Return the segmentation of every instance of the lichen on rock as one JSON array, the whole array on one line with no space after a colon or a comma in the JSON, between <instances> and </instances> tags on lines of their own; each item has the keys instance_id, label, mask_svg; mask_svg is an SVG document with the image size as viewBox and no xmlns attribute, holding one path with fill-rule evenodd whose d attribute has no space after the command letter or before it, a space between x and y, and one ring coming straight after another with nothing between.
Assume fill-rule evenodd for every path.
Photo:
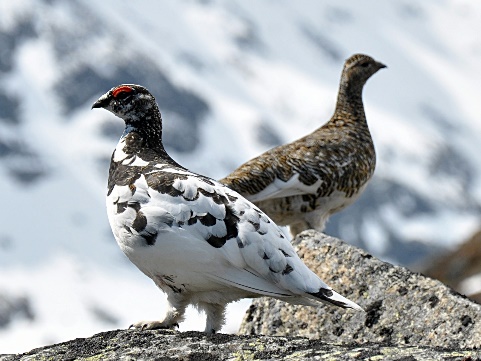
<instances>
[{"instance_id":1,"label":"lichen on rock","mask_svg":"<svg viewBox=\"0 0 481 361\"><path fill-rule=\"evenodd\" d=\"M97 334L90 338L74 340L59 344L36 349L24 354L16 355L0 355L0 361L71 360L107 361L146 360L218 361L222 360L237 361L260 360L306 360L321 359L350 361L367 359L388 361L401 360L473 360L481 357L481 351L473 350L453 350L412 346L408 347L382 344L332 344L321 341L295 337L273 337L256 335L250 336L227 335L219 334L208 336L199 332L181 332L161 330L117 330Z\"/></svg>"}]
</instances>

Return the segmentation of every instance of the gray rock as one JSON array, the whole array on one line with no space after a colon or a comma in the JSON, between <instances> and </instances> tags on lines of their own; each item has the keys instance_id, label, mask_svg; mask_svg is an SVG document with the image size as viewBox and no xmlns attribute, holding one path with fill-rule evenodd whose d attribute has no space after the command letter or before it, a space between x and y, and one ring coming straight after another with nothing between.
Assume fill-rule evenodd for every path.
<instances>
[{"instance_id":1,"label":"gray rock","mask_svg":"<svg viewBox=\"0 0 481 361\"><path fill-rule=\"evenodd\" d=\"M240 330L240 334L260 334L274 336L301 336L326 342L347 343L385 343L389 344L455 348L481 348L481 305L459 294L438 281L379 260L366 253L339 240L313 231L305 231L296 238L295 243L298 253L305 263L327 283L337 291L357 303L365 309L366 313L325 305L318 307L293 306L277 300L264 298L255 300L246 315Z\"/></svg>"},{"instance_id":2,"label":"gray rock","mask_svg":"<svg viewBox=\"0 0 481 361\"><path fill-rule=\"evenodd\" d=\"M270 299L257 299L246 315L241 332L249 335L227 335L219 334L210 336L197 332L118 330L101 333L85 339L79 339L40 348L18 355L0 355L0 361L37 360L258 360L311 360L315 359L350 360L481 360L481 306L454 292L440 282L378 260L366 253L331 237L312 231L307 231L300 234L296 240L298 251L305 262L333 287L365 308L366 313L345 310L330 306L313 307L293 306ZM252 333L266 334L261 336Z\"/></svg>"},{"instance_id":3,"label":"gray rock","mask_svg":"<svg viewBox=\"0 0 481 361\"><path fill-rule=\"evenodd\" d=\"M209 337L200 332L150 331L128 330L118 330L98 334L86 339L78 339L56 345L35 349L25 354L0 356L0 361L69 360L122 360L161 360L206 361L229 360L334 360L385 360L474 360L481 357L481 350L454 350L419 347L400 347L385 345L331 344L306 338L226 335L220 334Z\"/></svg>"}]
</instances>

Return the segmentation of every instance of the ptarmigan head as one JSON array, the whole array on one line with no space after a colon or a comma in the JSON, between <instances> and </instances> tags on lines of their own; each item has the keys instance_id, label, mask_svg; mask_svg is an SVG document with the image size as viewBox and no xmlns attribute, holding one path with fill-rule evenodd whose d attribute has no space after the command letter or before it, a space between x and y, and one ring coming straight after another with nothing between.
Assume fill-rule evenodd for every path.
<instances>
[{"instance_id":1,"label":"ptarmigan head","mask_svg":"<svg viewBox=\"0 0 481 361\"><path fill-rule=\"evenodd\" d=\"M342 82L346 82L363 86L369 78L379 70L379 69L386 68L386 65L376 61L371 57L367 55L361 54L355 54L348 58L345 62L343 71L342 76Z\"/></svg>"},{"instance_id":2,"label":"ptarmigan head","mask_svg":"<svg viewBox=\"0 0 481 361\"><path fill-rule=\"evenodd\" d=\"M160 156L165 160L174 162L165 151L162 142L162 121L160 112L154 96L145 88L139 85L129 84L123 84L113 88L103 95L93 104L92 108L104 108L125 121L125 129L119 145L122 149L122 152L132 152L144 149L150 156L143 154L144 160L151 159L156 156Z\"/></svg>"},{"instance_id":3,"label":"ptarmigan head","mask_svg":"<svg viewBox=\"0 0 481 361\"><path fill-rule=\"evenodd\" d=\"M154 114L158 113L158 108L154 96L145 88L139 85L129 84L122 84L111 89L103 95L93 104L92 108L103 108L111 112L115 115L123 119L127 125L133 126L137 128L145 127Z\"/></svg>"}]
</instances>

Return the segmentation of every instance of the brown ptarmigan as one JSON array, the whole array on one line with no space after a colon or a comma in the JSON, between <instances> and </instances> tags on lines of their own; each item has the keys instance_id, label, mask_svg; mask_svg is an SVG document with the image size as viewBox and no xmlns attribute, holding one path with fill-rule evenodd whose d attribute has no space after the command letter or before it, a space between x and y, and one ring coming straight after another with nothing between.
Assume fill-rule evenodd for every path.
<instances>
[{"instance_id":1,"label":"brown ptarmigan","mask_svg":"<svg viewBox=\"0 0 481 361\"><path fill-rule=\"evenodd\" d=\"M210 334L219 331L224 324L225 304L243 298L269 296L289 302L313 306L323 301L345 308L361 309L358 305L335 292L328 286L303 263L279 227L255 206L236 192L212 179L191 172L174 161L165 151L162 141L162 120L156 101L148 90L138 85L121 85L110 90L98 99L92 108L105 108L125 121L125 130L111 157L106 201L109 220L115 239L126 256L166 294L169 306L165 317L159 321L141 321L132 326L143 329L172 328L183 320L186 307L191 304L206 312L207 319L205 331Z\"/></svg>"},{"instance_id":2,"label":"brown ptarmigan","mask_svg":"<svg viewBox=\"0 0 481 361\"><path fill-rule=\"evenodd\" d=\"M334 114L328 122L310 134L289 144L276 147L245 163L220 181L255 204L279 225L289 225L293 236L306 229L314 229L322 232L326 222L330 215L343 209L354 202L365 188L375 169L376 157L373 143L366 119L362 98L362 90L367 80L380 69L387 66L364 54L355 54L346 60L342 73L337 102Z\"/></svg>"}]
</instances>

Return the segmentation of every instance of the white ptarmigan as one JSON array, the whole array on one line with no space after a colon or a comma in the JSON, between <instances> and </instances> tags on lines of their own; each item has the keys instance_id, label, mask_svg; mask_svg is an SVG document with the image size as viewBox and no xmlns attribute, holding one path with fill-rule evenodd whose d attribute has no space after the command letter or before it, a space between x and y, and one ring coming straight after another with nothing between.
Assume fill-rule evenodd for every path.
<instances>
[{"instance_id":1,"label":"white ptarmigan","mask_svg":"<svg viewBox=\"0 0 481 361\"><path fill-rule=\"evenodd\" d=\"M304 230L312 228L320 231L324 230L325 224L330 215L343 209L353 203L363 191L374 172L376 160L375 150L366 119L362 98L362 90L367 80L385 65L366 55L356 54L346 60L342 73L335 111L330 121L310 134L291 143L273 148L245 163L224 178L220 182L235 190L260 208L279 225L289 225L293 236Z\"/></svg>"},{"instance_id":2,"label":"white ptarmigan","mask_svg":"<svg viewBox=\"0 0 481 361\"><path fill-rule=\"evenodd\" d=\"M361 309L358 305L335 292L328 286L303 263L281 231L263 212L236 192L212 179L191 172L174 161L166 152L162 143L162 120L156 101L147 89L138 85L120 85L108 91L91 108L105 108L125 121L125 130L112 155L110 167L106 202L109 221L116 240L127 257L162 290L166 293L169 305L166 315L161 321L139 322L132 326L144 329L171 328L183 320L185 309L189 303L206 312L207 319L205 331L210 334L219 331L223 324L226 303L243 298L269 296L289 302L313 306L322 301L346 308Z\"/></svg>"}]
</instances>

